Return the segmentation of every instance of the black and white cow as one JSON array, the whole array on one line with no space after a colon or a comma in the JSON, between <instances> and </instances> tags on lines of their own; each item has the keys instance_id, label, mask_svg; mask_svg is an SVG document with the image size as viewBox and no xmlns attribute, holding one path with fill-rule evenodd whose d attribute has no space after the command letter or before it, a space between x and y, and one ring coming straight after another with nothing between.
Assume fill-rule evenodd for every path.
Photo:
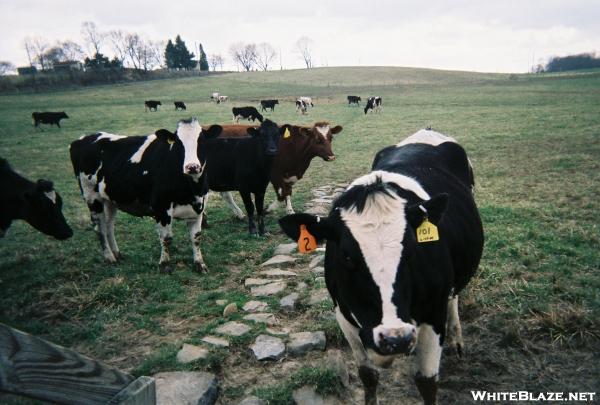
<instances>
[{"instance_id":1,"label":"black and white cow","mask_svg":"<svg viewBox=\"0 0 600 405\"><path fill-rule=\"evenodd\" d=\"M256 108L252 106L246 107L232 107L233 121L234 123L238 123L241 118L251 121L257 120L262 123L263 121L263 116L258 112Z\"/></svg>"},{"instance_id":2,"label":"black and white cow","mask_svg":"<svg viewBox=\"0 0 600 405\"><path fill-rule=\"evenodd\" d=\"M358 107L360 104L361 98L362 97L358 96L349 95L348 97L347 95L348 104L356 104Z\"/></svg>"},{"instance_id":3,"label":"black and white cow","mask_svg":"<svg viewBox=\"0 0 600 405\"><path fill-rule=\"evenodd\" d=\"M38 127L40 123L44 124L55 125L60 128L60 119L67 119L70 117L63 111L61 112L32 112L32 120L35 127Z\"/></svg>"},{"instance_id":4,"label":"black and white cow","mask_svg":"<svg viewBox=\"0 0 600 405\"><path fill-rule=\"evenodd\" d=\"M240 192L248 217L250 234L266 234L264 222L264 195L271 178L272 165L278 150L279 141L283 133L291 127L287 124L281 127L267 119L258 128L252 127L247 128L248 137L232 138L217 138L207 142L207 171L210 190L222 192L224 197L231 207L240 211L229 193L223 193L236 190ZM258 224L258 232L254 220L254 207L251 194L254 194Z\"/></svg>"},{"instance_id":5,"label":"black and white cow","mask_svg":"<svg viewBox=\"0 0 600 405\"><path fill-rule=\"evenodd\" d=\"M303 101L306 105L307 106L314 107L314 105L311 97L301 96L303 97L299 97L297 100Z\"/></svg>"},{"instance_id":6,"label":"black and white cow","mask_svg":"<svg viewBox=\"0 0 600 405\"><path fill-rule=\"evenodd\" d=\"M367 105L365 106L364 113L366 114L370 111L372 112L379 113L381 112L382 104L382 98L377 96L373 97L369 97L367 101Z\"/></svg>"},{"instance_id":7,"label":"black and white cow","mask_svg":"<svg viewBox=\"0 0 600 405\"><path fill-rule=\"evenodd\" d=\"M176 101L174 102L175 108L175 110L180 110L185 111L187 109L185 103L182 101Z\"/></svg>"},{"instance_id":8,"label":"black and white cow","mask_svg":"<svg viewBox=\"0 0 600 405\"><path fill-rule=\"evenodd\" d=\"M114 236L114 223L117 209L136 216L152 216L156 221L162 248L158 267L163 272L171 272L169 249L172 242L172 219L177 218L186 220L193 247L195 271L202 272L207 271L200 249L201 222L207 199L208 187L206 172L206 144L208 139L218 136L223 128L215 124L204 132L196 118L179 121L175 134L163 128L148 136L125 136L103 133L84 136L70 145L71 161L84 199L91 213L92 222L96 225L104 258L110 262L116 262L120 257L120 252Z\"/></svg>"},{"instance_id":9,"label":"black and white cow","mask_svg":"<svg viewBox=\"0 0 600 405\"><path fill-rule=\"evenodd\" d=\"M228 101L228 96L223 95L219 95L217 99L217 104L220 104Z\"/></svg>"},{"instance_id":10,"label":"black and white cow","mask_svg":"<svg viewBox=\"0 0 600 405\"><path fill-rule=\"evenodd\" d=\"M261 107L261 111L266 111L266 109L270 108L273 113L275 106L275 105L279 104L278 100L276 99L271 99L267 100L262 100L260 101Z\"/></svg>"},{"instance_id":11,"label":"black and white cow","mask_svg":"<svg viewBox=\"0 0 600 405\"><path fill-rule=\"evenodd\" d=\"M298 240L301 224L319 241L326 240L325 271L326 284L334 302L337 320L354 353L365 392L365 404L377 404L378 373L372 365L389 366L396 355L416 353L415 382L426 404L435 404L440 360L444 340L460 354L463 344L458 312L458 295L475 273L481 257L484 239L481 221L471 191L470 167L465 150L449 137L446 142L430 144L427 131L418 131L408 142L381 150L375 157L371 173L356 179L334 203L328 217L324 218L306 214L296 214L280 218L280 226L292 239ZM419 242L418 235L431 235L431 228L423 229L426 220L438 227L439 239Z\"/></svg>"},{"instance_id":12,"label":"black and white cow","mask_svg":"<svg viewBox=\"0 0 600 405\"><path fill-rule=\"evenodd\" d=\"M149 111L156 111L158 110L158 106L161 106L162 104L160 101L156 100L146 100L144 103L146 113L149 109Z\"/></svg>"},{"instance_id":13,"label":"black and white cow","mask_svg":"<svg viewBox=\"0 0 600 405\"><path fill-rule=\"evenodd\" d=\"M60 240L69 239L73 234L62 213L62 198L54 189L52 182L41 179L34 183L13 170L5 159L0 158L0 238L4 237L13 220L18 219L26 221L37 230Z\"/></svg>"},{"instance_id":14,"label":"black and white cow","mask_svg":"<svg viewBox=\"0 0 600 405\"><path fill-rule=\"evenodd\" d=\"M296 99L296 111L301 111L303 115L307 113L308 105L306 101L298 99L297 101Z\"/></svg>"}]
</instances>

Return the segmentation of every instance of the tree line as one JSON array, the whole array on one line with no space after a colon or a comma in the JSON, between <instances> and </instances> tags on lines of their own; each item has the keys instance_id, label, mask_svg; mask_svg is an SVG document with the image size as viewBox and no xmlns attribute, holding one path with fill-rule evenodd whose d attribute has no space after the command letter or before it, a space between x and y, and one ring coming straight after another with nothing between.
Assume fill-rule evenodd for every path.
<instances>
[{"instance_id":1,"label":"tree line","mask_svg":"<svg viewBox=\"0 0 600 405\"><path fill-rule=\"evenodd\" d=\"M532 69L533 73L556 72L560 72L578 70L587 69L600 68L600 58L593 53L582 53L580 54L570 55L562 57L557 56L551 57L545 65L539 64Z\"/></svg>"}]
</instances>

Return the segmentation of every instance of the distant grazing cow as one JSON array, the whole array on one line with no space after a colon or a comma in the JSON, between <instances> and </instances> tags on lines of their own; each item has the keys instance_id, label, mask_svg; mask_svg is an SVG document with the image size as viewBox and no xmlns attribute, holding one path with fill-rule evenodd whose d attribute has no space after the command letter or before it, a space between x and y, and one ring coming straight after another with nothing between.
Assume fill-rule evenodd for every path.
<instances>
[{"instance_id":1,"label":"distant grazing cow","mask_svg":"<svg viewBox=\"0 0 600 405\"><path fill-rule=\"evenodd\" d=\"M287 126L289 133L284 133L279 142L278 152L273 163L270 179L278 198L268 207L267 212L276 210L280 201L286 200L286 211L289 215L294 212L291 202L292 186L302 178L309 166L312 159L319 156L325 161L331 162L336 159L332 149L333 136L341 132L343 128L339 125L331 128L329 122L317 122L311 127ZM235 137L244 136L249 126L240 126L230 125L223 127L223 131L220 137ZM222 194L236 216L242 217L243 215L230 195Z\"/></svg>"},{"instance_id":2,"label":"distant grazing cow","mask_svg":"<svg viewBox=\"0 0 600 405\"><path fill-rule=\"evenodd\" d=\"M219 93L217 92L213 92L211 96L211 101L213 101L217 102L217 101L219 97Z\"/></svg>"},{"instance_id":3,"label":"distant grazing cow","mask_svg":"<svg viewBox=\"0 0 600 405\"><path fill-rule=\"evenodd\" d=\"M26 221L37 230L60 240L68 239L73 233L62 213L62 200L60 195L54 190L52 182L40 179L35 183L25 178L13 170L5 159L0 158L0 238L4 237L13 220L18 219Z\"/></svg>"},{"instance_id":4,"label":"distant grazing cow","mask_svg":"<svg viewBox=\"0 0 600 405\"><path fill-rule=\"evenodd\" d=\"M335 202L328 216L323 218L307 214L298 214L281 218L280 224L285 233L297 241L303 225L319 242L326 241L325 268L326 284L335 306L336 318L353 351L364 388L366 404L377 404L378 371L372 365L389 366L396 356L416 353L415 382L425 404L435 404L442 347L445 340L460 355L463 343L458 311L458 297L476 271L482 254L484 239L481 221L470 188L469 164L465 150L450 138L445 142L430 145L422 129L408 144L388 147L377 153L370 173L355 180Z\"/></svg>"},{"instance_id":5,"label":"distant grazing cow","mask_svg":"<svg viewBox=\"0 0 600 405\"><path fill-rule=\"evenodd\" d=\"M196 119L179 121L175 134L163 128L148 136L124 136L102 133L82 137L71 144L70 151L72 164L84 199L90 210L92 221L96 226L104 258L110 262L116 262L120 257L120 252L114 236L114 222L117 208L134 216L152 216L156 222L161 244L161 254L158 267L162 272L171 273L169 250L172 240L172 223L174 218L186 220L191 240L192 240L195 272L207 271L200 249L200 236L203 213L206 206L208 187L206 172L206 144L208 139L218 136L222 128L216 124L204 132Z\"/></svg>"},{"instance_id":6,"label":"distant grazing cow","mask_svg":"<svg viewBox=\"0 0 600 405\"><path fill-rule=\"evenodd\" d=\"M382 98L377 96L373 97L369 97L367 101L367 104L364 109L364 113L367 114L369 111L377 113L381 112L382 104Z\"/></svg>"},{"instance_id":7,"label":"distant grazing cow","mask_svg":"<svg viewBox=\"0 0 600 405\"><path fill-rule=\"evenodd\" d=\"M233 107L232 110L233 118L233 122L236 123L242 118L251 121L257 120L262 123L263 121L263 116L257 111L255 107L250 106L246 107Z\"/></svg>"},{"instance_id":8,"label":"distant grazing cow","mask_svg":"<svg viewBox=\"0 0 600 405\"><path fill-rule=\"evenodd\" d=\"M145 106L145 111L157 111L158 107L162 105L160 101L152 100L148 100L144 102Z\"/></svg>"},{"instance_id":9,"label":"distant grazing cow","mask_svg":"<svg viewBox=\"0 0 600 405\"><path fill-rule=\"evenodd\" d=\"M361 97L359 96L355 96L349 95L348 97L347 95L348 104L356 104L357 106L360 105Z\"/></svg>"},{"instance_id":10,"label":"distant grazing cow","mask_svg":"<svg viewBox=\"0 0 600 405\"><path fill-rule=\"evenodd\" d=\"M296 99L296 111L301 111L303 115L307 113L308 104L303 100L298 99L297 101Z\"/></svg>"},{"instance_id":11,"label":"distant grazing cow","mask_svg":"<svg viewBox=\"0 0 600 405\"><path fill-rule=\"evenodd\" d=\"M32 112L32 120L35 127L38 127L40 123L44 124L57 125L60 129L60 120L69 118L67 114L63 111L64 112Z\"/></svg>"},{"instance_id":12,"label":"distant grazing cow","mask_svg":"<svg viewBox=\"0 0 600 405\"><path fill-rule=\"evenodd\" d=\"M219 96L218 97L216 103L217 101L217 105L218 104L228 101L228 96L221 95Z\"/></svg>"},{"instance_id":13,"label":"distant grazing cow","mask_svg":"<svg viewBox=\"0 0 600 405\"><path fill-rule=\"evenodd\" d=\"M180 110L185 111L187 109L185 103L182 101L176 101L174 102L175 108L176 110Z\"/></svg>"},{"instance_id":14,"label":"distant grazing cow","mask_svg":"<svg viewBox=\"0 0 600 405\"><path fill-rule=\"evenodd\" d=\"M217 138L207 142L207 169L209 188L214 191L224 192L236 190L240 192L248 217L249 233L262 235L266 233L264 222L264 195L268 185L274 158L277 153L280 135L288 129L287 125L280 128L273 122L267 119L263 122L259 128L247 127L247 133L251 136L232 138ZM251 194L254 194L258 224L258 232L254 219L254 206Z\"/></svg>"},{"instance_id":15,"label":"distant grazing cow","mask_svg":"<svg viewBox=\"0 0 600 405\"><path fill-rule=\"evenodd\" d=\"M304 97L300 97L296 100L304 101L305 102L307 106L314 107L314 105L311 97L307 97L303 96Z\"/></svg>"},{"instance_id":16,"label":"distant grazing cow","mask_svg":"<svg viewBox=\"0 0 600 405\"><path fill-rule=\"evenodd\" d=\"M270 108L273 113L275 106L275 105L279 104L279 103L277 99L274 99L270 100L262 100L260 101L261 107L261 111L266 111L266 109Z\"/></svg>"}]
</instances>

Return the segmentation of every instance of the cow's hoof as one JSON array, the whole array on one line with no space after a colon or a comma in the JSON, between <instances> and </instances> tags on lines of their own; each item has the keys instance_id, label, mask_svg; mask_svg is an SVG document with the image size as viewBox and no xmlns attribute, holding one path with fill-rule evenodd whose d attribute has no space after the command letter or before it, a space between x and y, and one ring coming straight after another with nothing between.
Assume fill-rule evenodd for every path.
<instances>
[{"instance_id":1,"label":"cow's hoof","mask_svg":"<svg viewBox=\"0 0 600 405\"><path fill-rule=\"evenodd\" d=\"M456 342L449 342L448 347L447 345L444 349L444 354L447 355L453 355L461 359L464 355L464 348L462 343Z\"/></svg>"},{"instance_id":2,"label":"cow's hoof","mask_svg":"<svg viewBox=\"0 0 600 405\"><path fill-rule=\"evenodd\" d=\"M293 209L287 210L286 208L286 213L287 215L291 215L295 214L295 211Z\"/></svg>"},{"instance_id":3,"label":"cow's hoof","mask_svg":"<svg viewBox=\"0 0 600 405\"><path fill-rule=\"evenodd\" d=\"M200 274L204 273L208 273L208 269L206 265L204 263L200 263L196 262L197 263L194 263L193 271Z\"/></svg>"},{"instance_id":4,"label":"cow's hoof","mask_svg":"<svg viewBox=\"0 0 600 405\"><path fill-rule=\"evenodd\" d=\"M172 274L173 270L172 266L167 262L163 263L160 263L159 265L159 269L160 273L165 274Z\"/></svg>"},{"instance_id":5,"label":"cow's hoof","mask_svg":"<svg viewBox=\"0 0 600 405\"><path fill-rule=\"evenodd\" d=\"M107 262L113 264L117 263L117 259L112 253L110 254L105 254L104 257Z\"/></svg>"},{"instance_id":6,"label":"cow's hoof","mask_svg":"<svg viewBox=\"0 0 600 405\"><path fill-rule=\"evenodd\" d=\"M266 231L264 231L258 234L260 235L258 236L263 237L269 237L271 236L270 232Z\"/></svg>"},{"instance_id":7,"label":"cow's hoof","mask_svg":"<svg viewBox=\"0 0 600 405\"><path fill-rule=\"evenodd\" d=\"M119 252L115 252L117 253L114 253L115 258L118 262L122 260L123 259L123 255Z\"/></svg>"}]
</instances>

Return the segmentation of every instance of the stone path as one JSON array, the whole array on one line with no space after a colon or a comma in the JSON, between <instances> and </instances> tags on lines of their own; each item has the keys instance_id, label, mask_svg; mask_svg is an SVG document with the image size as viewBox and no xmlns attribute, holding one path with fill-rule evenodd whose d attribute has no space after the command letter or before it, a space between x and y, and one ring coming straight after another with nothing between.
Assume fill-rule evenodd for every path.
<instances>
[{"instance_id":1,"label":"stone path","mask_svg":"<svg viewBox=\"0 0 600 405\"><path fill-rule=\"evenodd\" d=\"M299 254L296 243L283 243L275 248L273 256L258 266L252 277L246 278L243 283L250 296L257 298L246 301L240 308L234 303L228 303L224 300L217 300L216 304L224 307L223 319L227 321L214 329L210 335L202 336L201 341L205 347L185 344L176 356L179 363L189 363L206 357L211 349L217 347L228 348L230 343L229 339L246 335L259 325L263 325L264 331L248 344L248 348L252 353L255 360L267 366L276 362L287 361L292 358L301 358L311 352L325 352L327 345L326 336L323 331L296 330L303 322L294 322L294 318L301 315L308 308L318 306L319 310L326 307L321 307L331 300L324 284L324 250L322 246L308 256ZM312 191L314 198L306 204L305 212L321 215L327 215L332 201L348 186L344 184L334 184L320 187ZM333 398L319 399L309 386L295 391L294 398L297 403L337 403ZM239 404L259 404L264 403L254 396L239 400ZM343 368L343 361L336 358L333 364ZM311 288L305 281L308 276L313 279ZM196 378L198 375L190 376L182 374L183 378ZM333 312L326 314L328 318L333 319ZM268 304L274 302L275 309Z\"/></svg>"}]
</instances>

